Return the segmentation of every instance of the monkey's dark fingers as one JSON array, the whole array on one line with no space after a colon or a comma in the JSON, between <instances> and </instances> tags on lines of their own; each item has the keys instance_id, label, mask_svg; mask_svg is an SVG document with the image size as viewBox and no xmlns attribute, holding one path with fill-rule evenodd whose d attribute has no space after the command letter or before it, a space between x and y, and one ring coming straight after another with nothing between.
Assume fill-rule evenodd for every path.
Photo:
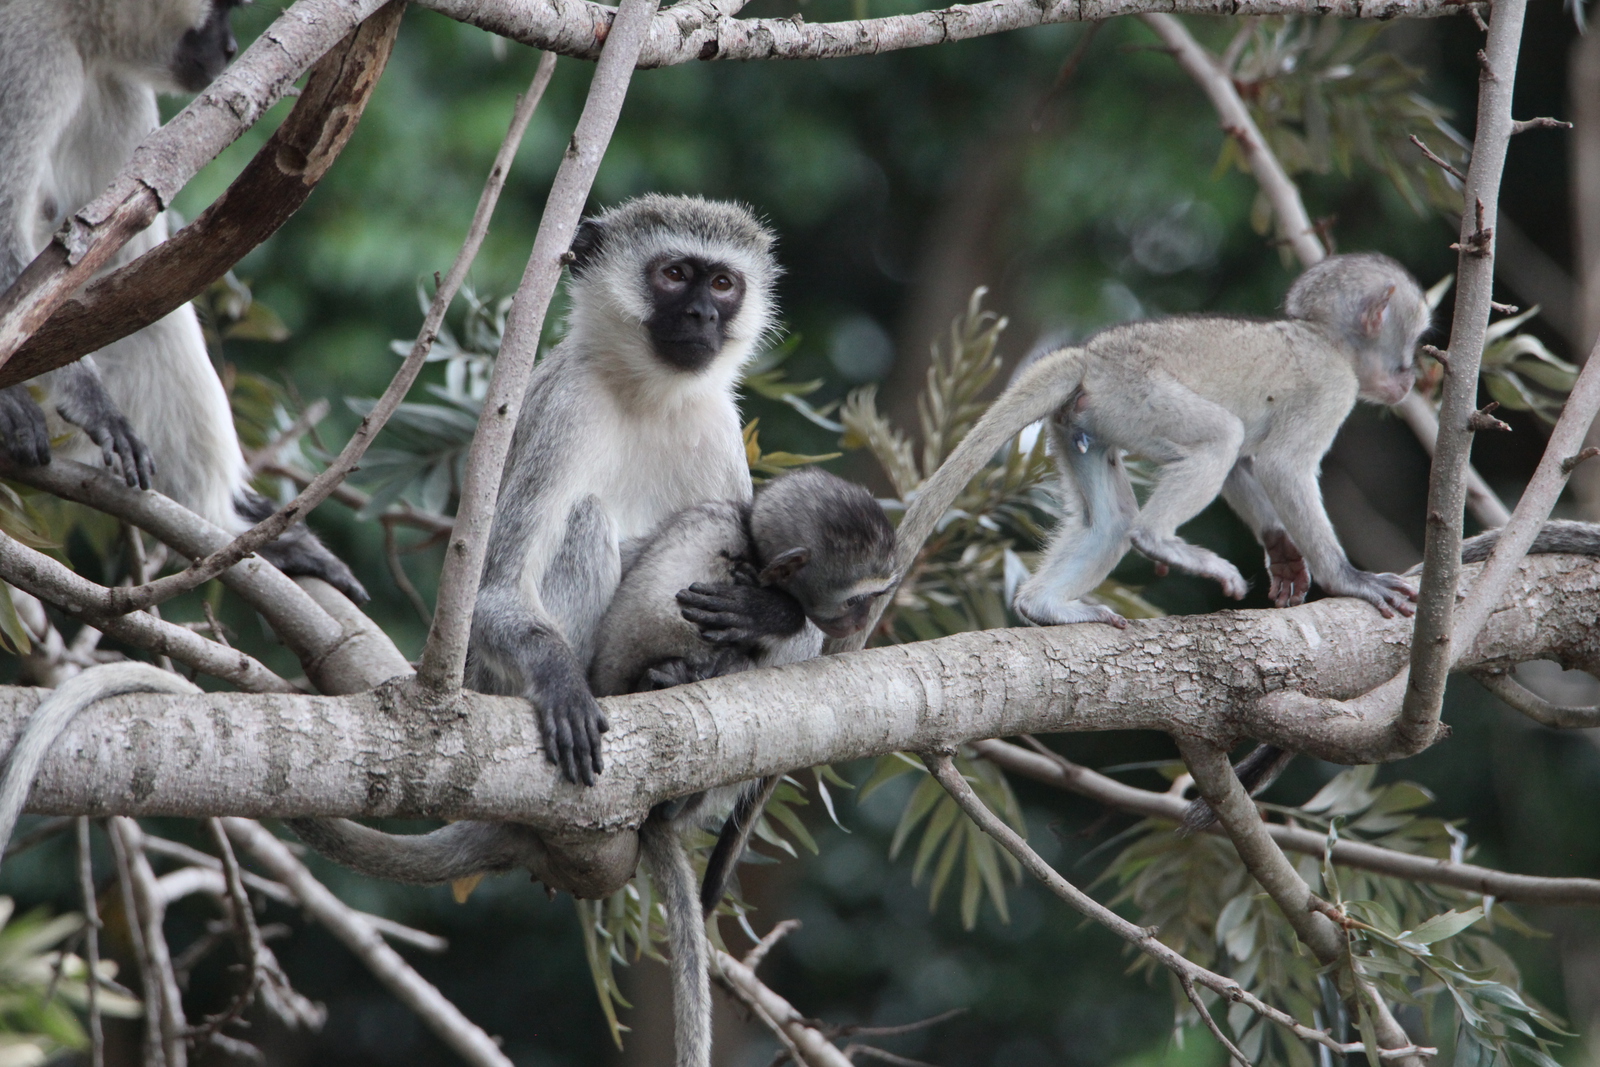
<instances>
[{"instance_id":1,"label":"monkey's dark fingers","mask_svg":"<svg viewBox=\"0 0 1600 1067\"><path fill-rule=\"evenodd\" d=\"M48 430L44 413L24 386L18 385L0 391L0 434L6 454L15 462L23 466L42 466L49 464L51 455Z\"/></svg>"},{"instance_id":2,"label":"monkey's dark fingers","mask_svg":"<svg viewBox=\"0 0 1600 1067\"><path fill-rule=\"evenodd\" d=\"M678 603L685 608L695 608L707 611L726 611L738 608L742 599L732 592L730 587L696 583L687 589L679 591L675 596Z\"/></svg>"}]
</instances>

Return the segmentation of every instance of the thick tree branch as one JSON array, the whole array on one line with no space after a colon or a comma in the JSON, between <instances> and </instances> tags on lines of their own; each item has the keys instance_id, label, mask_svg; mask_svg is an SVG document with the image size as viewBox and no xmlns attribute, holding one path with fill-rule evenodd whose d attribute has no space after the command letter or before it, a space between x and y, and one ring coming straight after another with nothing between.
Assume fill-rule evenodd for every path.
<instances>
[{"instance_id":1,"label":"thick tree branch","mask_svg":"<svg viewBox=\"0 0 1600 1067\"><path fill-rule=\"evenodd\" d=\"M302 205L348 141L387 62L405 5L403 0L396 0L359 26L314 66L293 110L226 192L189 225L143 256L62 303L0 370L0 388L66 364L156 321L194 297L273 233Z\"/></svg>"},{"instance_id":2,"label":"thick tree branch","mask_svg":"<svg viewBox=\"0 0 1600 1067\"><path fill-rule=\"evenodd\" d=\"M260 119L283 96L301 74L383 4L383 0L296 0L224 73L169 122L149 137L103 192L68 219L62 230L0 297L0 367L67 297L92 278L133 235L143 230L201 168Z\"/></svg>"},{"instance_id":3,"label":"thick tree branch","mask_svg":"<svg viewBox=\"0 0 1600 1067\"><path fill-rule=\"evenodd\" d=\"M1079 0L990 0L917 13L851 21L808 23L801 18L738 19L717 4L674 4L655 18L639 58L639 67L654 68L701 60L818 59L868 55L969 39L1038 25L1098 20L1149 12L1214 15L1319 14L1350 18L1435 17L1459 13L1465 6L1446 0ZM419 0L425 7L534 47L584 59L595 59L616 9L583 0Z\"/></svg>"},{"instance_id":4,"label":"thick tree branch","mask_svg":"<svg viewBox=\"0 0 1600 1067\"><path fill-rule=\"evenodd\" d=\"M1600 907L1600 879L1541 877L1502 872L1489 868L1403 852L1342 838L1334 845L1330 856L1335 864L1413 881L1453 887L1506 902L1558 906ZM1055 754L1044 755L1001 740L984 740L971 743L970 748L1007 771L1072 792L1120 811L1179 824L1189 803L1178 796L1132 787ZM1327 848L1327 836L1319 831L1270 822L1266 830L1280 847L1307 855L1322 856ZM1209 832L1222 833L1221 827L1213 826Z\"/></svg>"},{"instance_id":5,"label":"thick tree branch","mask_svg":"<svg viewBox=\"0 0 1600 1067\"><path fill-rule=\"evenodd\" d=\"M618 120L639 53L659 0L626 0L606 37L584 107L551 187L525 272L508 315L500 350L468 456L454 530L448 543L433 622L418 674L420 685L434 693L454 692L462 684L468 633L507 454L533 368L544 321L589 192Z\"/></svg>"},{"instance_id":6,"label":"thick tree branch","mask_svg":"<svg viewBox=\"0 0 1600 1067\"><path fill-rule=\"evenodd\" d=\"M1364 691L1401 668L1407 653L1408 622L1382 619L1366 603L1332 598L1288 610L1230 612L1137 622L1122 632L1106 627L1061 627L987 631L849 654L603 702L614 726L607 743L617 772L586 788L567 784L543 757L535 722L513 711L517 700L466 693L445 707L416 697L402 684L344 697L220 694L181 698L128 696L91 707L79 716L44 764L30 801L36 812L280 816L415 816L511 820L533 825L542 836L573 839L635 827L652 805L664 799L788 769L1030 732L1156 729L1229 747L1245 735L1350 763L1370 761L1390 722L1264 716L1258 707L1261 694L1291 687L1339 697ZM1503 605L1461 661L1460 669L1503 668L1540 657L1590 669L1600 668L1600 566L1574 556L1537 556L1524 561ZM14 736L40 696L37 690L0 688L0 742Z\"/></svg>"}]
</instances>

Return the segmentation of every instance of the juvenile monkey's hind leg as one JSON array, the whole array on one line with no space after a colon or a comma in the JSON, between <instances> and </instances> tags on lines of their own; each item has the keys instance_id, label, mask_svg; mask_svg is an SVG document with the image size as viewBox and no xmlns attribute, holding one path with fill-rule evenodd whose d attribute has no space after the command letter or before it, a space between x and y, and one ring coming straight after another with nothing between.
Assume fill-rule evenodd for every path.
<instances>
[{"instance_id":1,"label":"juvenile monkey's hind leg","mask_svg":"<svg viewBox=\"0 0 1600 1067\"><path fill-rule=\"evenodd\" d=\"M1019 589L1012 605L1018 613L1038 626L1098 622L1123 628L1128 622L1112 609L1080 599L1103 581L1128 549L1128 533L1137 512L1137 504L1118 449L1106 447L1079 427L1053 418L1050 427L1061 478L1062 520L1037 571Z\"/></svg>"},{"instance_id":2,"label":"juvenile monkey's hind leg","mask_svg":"<svg viewBox=\"0 0 1600 1067\"><path fill-rule=\"evenodd\" d=\"M1227 596L1242 600L1248 587L1238 568L1212 551L1186 542L1176 534L1177 528L1198 514L1219 495L1236 460L1243 440L1243 426L1237 418L1220 406L1175 386L1167 386L1168 396L1155 395L1155 412L1146 414L1148 421L1144 428L1131 423L1123 435L1133 451L1163 463L1158 482L1143 506L1129 536L1134 548L1155 562L1219 582ZM1147 436L1144 442L1135 442L1135 436Z\"/></svg>"}]
</instances>

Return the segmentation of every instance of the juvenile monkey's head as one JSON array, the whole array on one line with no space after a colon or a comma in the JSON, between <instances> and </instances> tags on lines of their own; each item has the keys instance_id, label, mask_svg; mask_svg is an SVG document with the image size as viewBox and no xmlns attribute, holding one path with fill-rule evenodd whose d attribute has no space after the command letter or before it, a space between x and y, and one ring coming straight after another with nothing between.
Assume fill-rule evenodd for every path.
<instances>
[{"instance_id":1,"label":"juvenile monkey's head","mask_svg":"<svg viewBox=\"0 0 1600 1067\"><path fill-rule=\"evenodd\" d=\"M137 72L141 79L160 92L198 92L206 87L223 71L239 49L230 27L231 10L250 0L83 0L80 43L84 51Z\"/></svg>"},{"instance_id":2,"label":"juvenile monkey's head","mask_svg":"<svg viewBox=\"0 0 1600 1067\"><path fill-rule=\"evenodd\" d=\"M1399 262L1378 253L1334 255L1307 269L1291 287L1285 305L1288 317L1320 323L1352 354L1362 399L1386 405L1398 403L1410 391L1415 379L1414 359L1417 342L1430 325L1430 313L1421 287Z\"/></svg>"},{"instance_id":3,"label":"juvenile monkey's head","mask_svg":"<svg viewBox=\"0 0 1600 1067\"><path fill-rule=\"evenodd\" d=\"M893 584L895 533L882 508L866 489L813 467L784 474L758 490L753 501L750 527L762 567L761 581L784 589L800 603L807 616L829 637L842 638L858 632L866 625L876 600L887 593Z\"/></svg>"},{"instance_id":4,"label":"juvenile monkey's head","mask_svg":"<svg viewBox=\"0 0 1600 1067\"><path fill-rule=\"evenodd\" d=\"M571 249L571 331L619 351L637 374L668 372L697 375L719 368L734 373L775 320L773 287L780 271L772 251L776 238L746 206L685 196L651 194L627 201L581 223ZM617 345L623 337L635 343Z\"/></svg>"}]
</instances>

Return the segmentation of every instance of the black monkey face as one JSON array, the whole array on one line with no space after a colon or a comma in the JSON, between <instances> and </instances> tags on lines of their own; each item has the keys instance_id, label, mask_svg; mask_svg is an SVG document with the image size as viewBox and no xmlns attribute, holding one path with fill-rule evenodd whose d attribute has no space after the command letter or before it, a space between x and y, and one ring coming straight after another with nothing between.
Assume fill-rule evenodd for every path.
<instances>
[{"instance_id":1,"label":"black monkey face","mask_svg":"<svg viewBox=\"0 0 1600 1067\"><path fill-rule=\"evenodd\" d=\"M693 373L704 369L719 353L726 339L728 325L738 314L746 291L743 274L725 265L693 256L663 255L646 266L646 279L653 312L645 324L658 355L673 367Z\"/></svg>"},{"instance_id":2,"label":"black monkey face","mask_svg":"<svg viewBox=\"0 0 1600 1067\"><path fill-rule=\"evenodd\" d=\"M241 0L212 0L210 12L205 22L199 27L186 31L179 43L172 60L170 71L177 84L185 91L198 92L207 87L225 68L238 51L238 45L231 30L230 13Z\"/></svg>"}]
</instances>

